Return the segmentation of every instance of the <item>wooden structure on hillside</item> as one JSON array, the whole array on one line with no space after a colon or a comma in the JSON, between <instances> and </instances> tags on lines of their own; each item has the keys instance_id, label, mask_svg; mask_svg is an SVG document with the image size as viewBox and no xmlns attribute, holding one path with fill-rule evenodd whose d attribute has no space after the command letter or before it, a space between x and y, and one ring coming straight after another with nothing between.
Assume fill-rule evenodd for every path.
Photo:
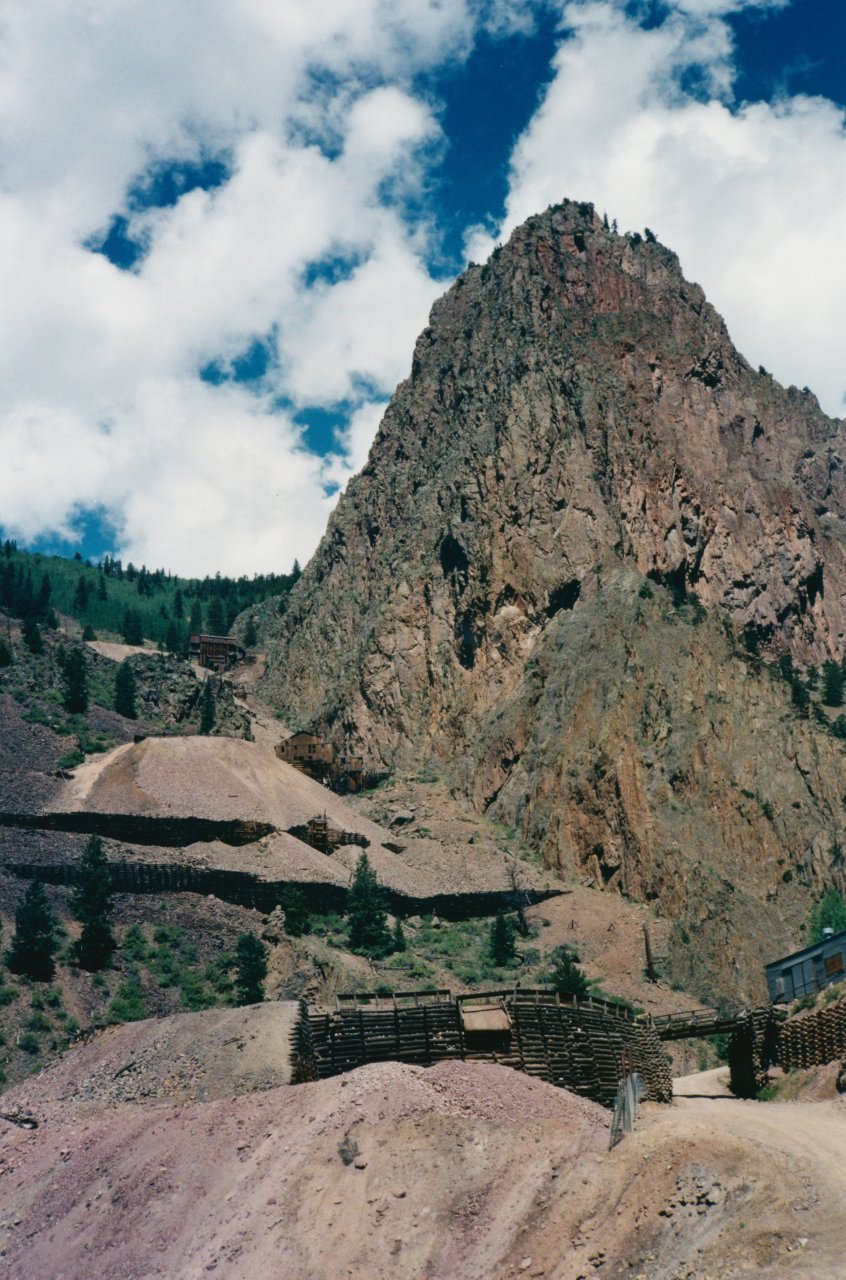
<instances>
[{"instance_id":1,"label":"wooden structure on hillside","mask_svg":"<svg viewBox=\"0 0 846 1280\"><path fill-rule=\"evenodd\" d=\"M338 790L357 791L363 786L364 767L363 757L351 755L338 756L332 744L309 732L301 731L277 744L275 750L278 757L315 780L320 781Z\"/></svg>"},{"instance_id":2,"label":"wooden structure on hillside","mask_svg":"<svg viewBox=\"0 0 846 1280\"><path fill-rule=\"evenodd\" d=\"M830 933L820 942L772 962L765 967L766 979L770 998L773 1003L785 1003L806 995L815 995L829 985L846 979L846 930L837 934Z\"/></svg>"},{"instance_id":3,"label":"wooden structure on hillside","mask_svg":"<svg viewBox=\"0 0 846 1280\"><path fill-rule=\"evenodd\" d=\"M671 1101L672 1087L668 1061L656 1031L646 1021L636 1020L628 1007L598 1000L568 1001L549 989L528 990L518 988L456 997L444 991L374 999L359 995L340 1004L334 1014L308 1009L304 1040L311 1078L326 1078L370 1062L392 1060L424 1065L447 1059L497 1062L585 1095L609 1107L613 1105L624 1062L634 1065L645 1081L645 1097L657 1101Z\"/></svg>"},{"instance_id":4,"label":"wooden structure on hillside","mask_svg":"<svg viewBox=\"0 0 846 1280\"><path fill-rule=\"evenodd\" d=\"M189 657L203 667L219 673L228 669L244 659L246 651L242 645L232 637L203 634L190 634L189 639Z\"/></svg>"},{"instance_id":5,"label":"wooden structure on hillside","mask_svg":"<svg viewBox=\"0 0 846 1280\"><path fill-rule=\"evenodd\" d=\"M324 854L330 855L343 846L352 845L367 849L370 843L369 839L361 833L345 830L331 826L325 813L309 819L305 825L295 826L289 829L288 833Z\"/></svg>"}]
</instances>

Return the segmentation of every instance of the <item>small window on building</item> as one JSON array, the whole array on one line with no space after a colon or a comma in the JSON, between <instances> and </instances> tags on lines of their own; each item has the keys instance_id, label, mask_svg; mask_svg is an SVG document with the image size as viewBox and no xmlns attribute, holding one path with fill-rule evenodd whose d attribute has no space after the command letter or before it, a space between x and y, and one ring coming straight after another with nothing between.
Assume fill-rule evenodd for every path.
<instances>
[{"instance_id":1,"label":"small window on building","mask_svg":"<svg viewBox=\"0 0 846 1280\"><path fill-rule=\"evenodd\" d=\"M836 953L825 957L825 972L828 977L844 972L844 959L842 953Z\"/></svg>"}]
</instances>

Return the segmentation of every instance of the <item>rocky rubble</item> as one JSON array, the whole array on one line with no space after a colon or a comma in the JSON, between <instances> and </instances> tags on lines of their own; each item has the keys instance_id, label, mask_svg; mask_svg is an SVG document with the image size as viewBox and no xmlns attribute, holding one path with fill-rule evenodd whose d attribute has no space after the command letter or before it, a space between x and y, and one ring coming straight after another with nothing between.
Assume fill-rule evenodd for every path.
<instances>
[{"instance_id":1,"label":"rocky rubble","mask_svg":"<svg viewBox=\"0 0 846 1280\"><path fill-rule=\"evenodd\" d=\"M135 677L138 714L140 720L183 732L187 726L199 724L203 681L192 666L182 659L170 654L133 654L128 660ZM215 702L215 734L248 739L250 735L250 715L246 708L236 702L230 682L224 678L210 676Z\"/></svg>"}]
</instances>

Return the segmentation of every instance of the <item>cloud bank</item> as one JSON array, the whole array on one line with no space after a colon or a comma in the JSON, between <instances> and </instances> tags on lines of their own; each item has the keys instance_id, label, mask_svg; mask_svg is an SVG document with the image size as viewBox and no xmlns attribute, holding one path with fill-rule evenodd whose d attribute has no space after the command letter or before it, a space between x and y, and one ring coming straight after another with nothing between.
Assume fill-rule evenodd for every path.
<instances>
[{"instance_id":1,"label":"cloud bank","mask_svg":"<svg viewBox=\"0 0 846 1280\"><path fill-rule=\"evenodd\" d=\"M363 463L387 396L408 370L413 344L433 300L448 283L438 271L438 205L430 190L446 145L426 77L463 64L482 30L506 41L529 29L537 4L506 0L285 0L86 0L6 0L0 29L0 525L27 542L50 533L73 537L78 514L96 507L113 523L118 554L185 573L278 571L308 557L322 532L338 486ZM727 16L749 0L676 0L660 25L647 24L630 3L560 3L561 35L544 98L513 151L505 217L468 235L468 256L478 257L525 217L564 197L591 200L628 228L653 227L722 312L741 351L785 380L812 386L830 413L843 413L842 333L846 323L846 263L839 248L846 195L846 144L842 111L819 97L739 104L732 99L736 68ZM323 406L345 421L330 456L309 449L300 414ZM121 267L96 249L117 233L131 251ZM778 8L788 0L757 0L756 9Z\"/></svg>"}]
</instances>

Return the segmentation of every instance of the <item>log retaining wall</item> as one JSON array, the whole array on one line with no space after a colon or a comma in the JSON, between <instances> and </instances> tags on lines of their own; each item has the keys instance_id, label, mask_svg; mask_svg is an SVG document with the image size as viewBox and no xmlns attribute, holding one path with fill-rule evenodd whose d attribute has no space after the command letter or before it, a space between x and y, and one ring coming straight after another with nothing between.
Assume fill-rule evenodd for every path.
<instances>
[{"instance_id":1,"label":"log retaining wall","mask_svg":"<svg viewBox=\"0 0 846 1280\"><path fill-rule=\"evenodd\" d=\"M331 1013L309 1012L309 1031L316 1075L323 1079L371 1062L396 1060L424 1066L445 1059L496 1062L567 1088L611 1108L626 1059L630 1069L639 1071L644 1079L646 1099L669 1102L673 1092L668 1056L653 1028L622 1013L562 1002L553 995L542 998L511 993L504 999L512 1024L511 1034L491 1043L464 1030L457 1000L388 1009L362 1008Z\"/></svg>"}]
</instances>

